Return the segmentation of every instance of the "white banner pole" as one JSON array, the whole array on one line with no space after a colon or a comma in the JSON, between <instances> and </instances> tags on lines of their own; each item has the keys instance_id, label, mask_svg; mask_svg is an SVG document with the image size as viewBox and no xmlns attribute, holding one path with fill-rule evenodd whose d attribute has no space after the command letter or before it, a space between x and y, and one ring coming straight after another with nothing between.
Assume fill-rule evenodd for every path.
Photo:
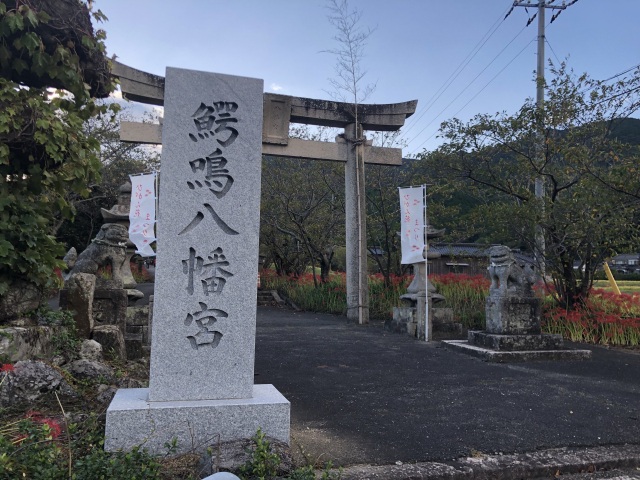
<instances>
[{"instance_id":1,"label":"white banner pole","mask_svg":"<svg viewBox=\"0 0 640 480\"><path fill-rule=\"evenodd\" d=\"M136 253L144 257L155 256L155 253L150 245L156 240L155 233L156 203L156 190L155 188L156 176L155 172L149 174L135 175L130 175L132 189L129 219L130 223L129 230L129 238L136 246Z\"/></svg>"},{"instance_id":2,"label":"white banner pole","mask_svg":"<svg viewBox=\"0 0 640 480\"><path fill-rule=\"evenodd\" d=\"M428 226L427 221L427 215L426 192L426 186L424 183L422 186L423 191L424 221L424 228L425 248L424 252L425 272L425 342L430 341L429 334L429 318L428 287L428 259L427 259L429 244L428 246L427 229Z\"/></svg>"}]
</instances>

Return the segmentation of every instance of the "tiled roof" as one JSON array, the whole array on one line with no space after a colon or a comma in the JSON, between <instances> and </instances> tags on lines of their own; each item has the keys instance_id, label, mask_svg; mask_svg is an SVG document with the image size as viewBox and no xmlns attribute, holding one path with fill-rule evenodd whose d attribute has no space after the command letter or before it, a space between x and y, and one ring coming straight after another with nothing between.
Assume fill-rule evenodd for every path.
<instances>
[{"instance_id":1,"label":"tiled roof","mask_svg":"<svg viewBox=\"0 0 640 480\"><path fill-rule=\"evenodd\" d=\"M459 243L455 244L433 243L429 243L429 250L447 257L486 258L489 256L488 250L494 245ZM525 254L514 250L513 254L518 261L533 264L533 259L531 255Z\"/></svg>"},{"instance_id":2,"label":"tiled roof","mask_svg":"<svg viewBox=\"0 0 640 480\"><path fill-rule=\"evenodd\" d=\"M629 260L638 260L640 254L636 253L632 253L630 254L621 254L617 255L611 259L612 261L619 262L625 262Z\"/></svg>"},{"instance_id":3,"label":"tiled roof","mask_svg":"<svg viewBox=\"0 0 640 480\"><path fill-rule=\"evenodd\" d=\"M429 243L429 250L432 252L439 253L446 256L477 257L488 257L488 250L492 245L478 244L447 244Z\"/></svg>"}]
</instances>

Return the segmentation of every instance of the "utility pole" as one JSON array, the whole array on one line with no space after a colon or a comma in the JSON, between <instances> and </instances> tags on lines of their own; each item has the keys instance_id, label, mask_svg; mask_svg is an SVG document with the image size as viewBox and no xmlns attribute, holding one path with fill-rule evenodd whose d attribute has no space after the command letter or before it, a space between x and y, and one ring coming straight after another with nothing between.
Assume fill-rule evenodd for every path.
<instances>
[{"instance_id":1,"label":"utility pole","mask_svg":"<svg viewBox=\"0 0 640 480\"><path fill-rule=\"evenodd\" d=\"M531 24L537 16L538 23L537 52L536 87L536 103L538 118L535 152L537 163L542 166L544 162L543 154L544 150L544 119L543 115L544 101L545 69L545 9L558 10L551 18L551 23L569 6L574 4L579 0L573 0L568 3L564 0L562 5L552 5L555 0L541 0L537 3L528 1L514 1L512 8L504 18L508 17L515 7L536 8L536 12L528 21L527 26ZM540 268L540 277L544 280L545 270L545 250L546 250L544 233L542 226L538 224L535 231L536 241L536 248L534 252L535 262ZM540 174L536 177L534 189L536 198L542 200L545 196L545 184L544 177Z\"/></svg>"}]
</instances>

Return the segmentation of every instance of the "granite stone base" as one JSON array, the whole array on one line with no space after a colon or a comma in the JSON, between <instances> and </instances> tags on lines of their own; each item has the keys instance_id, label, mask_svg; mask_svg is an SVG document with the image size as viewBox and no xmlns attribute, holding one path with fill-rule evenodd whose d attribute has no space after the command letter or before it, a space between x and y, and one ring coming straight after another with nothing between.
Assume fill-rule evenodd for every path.
<instances>
[{"instance_id":1,"label":"granite stone base","mask_svg":"<svg viewBox=\"0 0 640 480\"><path fill-rule=\"evenodd\" d=\"M530 335L503 335L493 334L483 331L468 331L468 343L475 346L503 351L519 351L542 350L554 350L563 349L564 345L563 340L561 335L548 334Z\"/></svg>"},{"instance_id":2,"label":"granite stone base","mask_svg":"<svg viewBox=\"0 0 640 480\"><path fill-rule=\"evenodd\" d=\"M393 333L408 334L414 338L416 334L418 322L417 308L404 306L405 307L393 307L393 318L385 320L384 327L385 330ZM429 312L432 332L457 334L462 333L462 324L453 321L453 311L449 308L430 308Z\"/></svg>"},{"instance_id":3,"label":"granite stone base","mask_svg":"<svg viewBox=\"0 0 640 480\"><path fill-rule=\"evenodd\" d=\"M494 294L490 294L486 300L486 331L490 333L499 334L541 334L540 324L541 306L541 299L533 297L505 296Z\"/></svg>"},{"instance_id":4,"label":"granite stone base","mask_svg":"<svg viewBox=\"0 0 640 480\"><path fill-rule=\"evenodd\" d=\"M548 361L585 360L591 358L591 350L568 349L544 350L500 351L469 344L467 340L445 340L441 342L446 348L470 355L478 357L488 362L505 363L514 363L532 361Z\"/></svg>"},{"instance_id":5,"label":"granite stone base","mask_svg":"<svg viewBox=\"0 0 640 480\"><path fill-rule=\"evenodd\" d=\"M96 286L93 299L93 317L95 326L106 325L117 325L124 334L128 301L127 291L123 289L100 289Z\"/></svg>"},{"instance_id":6,"label":"granite stone base","mask_svg":"<svg viewBox=\"0 0 640 480\"><path fill-rule=\"evenodd\" d=\"M416 309L413 307L393 307L393 318L385 320L384 329L393 333L399 333L403 334L408 332L409 325L416 323Z\"/></svg>"},{"instance_id":7,"label":"granite stone base","mask_svg":"<svg viewBox=\"0 0 640 480\"><path fill-rule=\"evenodd\" d=\"M219 442L253 437L259 427L265 434L289 444L290 430L290 402L272 385L253 385L253 398L244 399L153 402L148 402L148 389L119 389L107 410L106 418L105 451L129 450L135 446L140 445L151 453L158 455L168 453L165 444L177 438L177 454L191 451L202 452Z\"/></svg>"}]
</instances>

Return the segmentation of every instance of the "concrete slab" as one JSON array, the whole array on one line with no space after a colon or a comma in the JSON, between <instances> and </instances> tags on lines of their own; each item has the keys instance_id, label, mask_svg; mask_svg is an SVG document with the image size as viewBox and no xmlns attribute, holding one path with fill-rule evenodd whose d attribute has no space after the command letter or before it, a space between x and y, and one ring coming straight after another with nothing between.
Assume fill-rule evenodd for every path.
<instances>
[{"instance_id":1,"label":"concrete slab","mask_svg":"<svg viewBox=\"0 0 640 480\"><path fill-rule=\"evenodd\" d=\"M252 437L259 428L268 435L284 442L289 443L290 403L271 385L253 385L253 398L241 399L156 402L149 402L149 389L119 389L107 411L105 443L105 451L127 450L139 444L154 454L167 454L166 443L176 439L178 454L194 450L201 452L221 441Z\"/></svg>"},{"instance_id":2,"label":"concrete slab","mask_svg":"<svg viewBox=\"0 0 640 480\"><path fill-rule=\"evenodd\" d=\"M567 360L586 360L591 358L591 351L584 349L572 349L538 350L504 351L494 350L469 344L467 340L443 340L442 343L446 348L477 357L481 358L487 362L510 363L550 360L556 361Z\"/></svg>"},{"instance_id":3,"label":"concrete slab","mask_svg":"<svg viewBox=\"0 0 640 480\"><path fill-rule=\"evenodd\" d=\"M494 334L482 331L468 331L468 342L475 346L488 348L493 350L508 351L548 350L560 350L564 349L563 339L561 335L542 334L534 335L516 335Z\"/></svg>"}]
</instances>

